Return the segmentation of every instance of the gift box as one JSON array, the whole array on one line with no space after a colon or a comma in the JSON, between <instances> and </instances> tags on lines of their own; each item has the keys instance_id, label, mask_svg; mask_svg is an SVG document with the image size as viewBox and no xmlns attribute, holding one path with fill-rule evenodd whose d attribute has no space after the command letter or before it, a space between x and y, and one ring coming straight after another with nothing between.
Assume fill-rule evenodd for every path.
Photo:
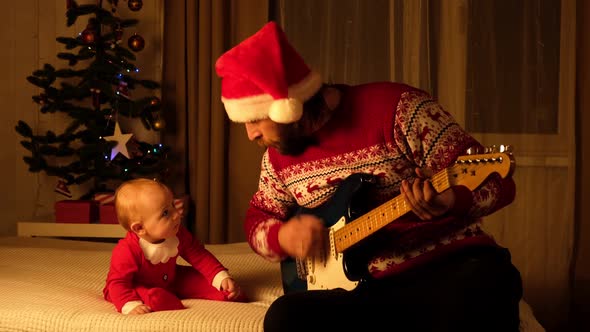
<instances>
[{"instance_id":1,"label":"gift box","mask_svg":"<svg viewBox=\"0 0 590 332\"><path fill-rule=\"evenodd\" d=\"M99 212L98 203L93 200L62 200L55 203L54 207L55 221L59 223L92 223L97 222Z\"/></svg>"},{"instance_id":2,"label":"gift box","mask_svg":"<svg viewBox=\"0 0 590 332\"><path fill-rule=\"evenodd\" d=\"M118 224L118 218L117 220L114 204L114 192L99 192L95 193L93 198L99 206L99 223L104 224Z\"/></svg>"},{"instance_id":3,"label":"gift box","mask_svg":"<svg viewBox=\"0 0 590 332\"><path fill-rule=\"evenodd\" d=\"M107 203L109 204L104 204L100 205L99 212L99 222L102 224L118 224L118 220L116 214L115 207L113 203Z\"/></svg>"},{"instance_id":4,"label":"gift box","mask_svg":"<svg viewBox=\"0 0 590 332\"><path fill-rule=\"evenodd\" d=\"M112 192L97 192L99 193L95 193L93 198L94 200L99 202L100 205L114 203L114 193Z\"/></svg>"}]
</instances>

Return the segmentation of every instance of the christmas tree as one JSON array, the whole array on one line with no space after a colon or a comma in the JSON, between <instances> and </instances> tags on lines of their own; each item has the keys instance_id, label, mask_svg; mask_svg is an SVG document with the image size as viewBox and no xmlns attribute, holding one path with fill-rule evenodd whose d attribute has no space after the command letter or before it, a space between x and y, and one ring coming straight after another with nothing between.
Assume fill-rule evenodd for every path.
<instances>
[{"instance_id":1,"label":"christmas tree","mask_svg":"<svg viewBox=\"0 0 590 332\"><path fill-rule=\"evenodd\" d=\"M139 20L120 18L117 14L118 0L108 0L109 10L105 9L101 0L94 4L79 4L73 0L67 0L67 27L73 25L78 19L87 18L86 28L75 37L58 37L57 41L65 46L65 52L57 53L57 58L66 61L69 67L58 69L47 63L26 79L40 89L40 94L32 97L33 101L39 105L39 112L46 114L61 112L67 115L69 123L60 134L50 130L43 134L36 134L26 122L19 121L15 129L24 139L20 142L31 154L23 158L30 172L43 172L58 179L56 191L67 194L69 185L89 184L90 190L79 198L88 200L94 193L113 190L116 185L122 181L137 177L163 178L167 169L167 147L161 144L152 144L135 139L131 133L123 134L119 126L119 117L138 118L147 130L159 130L163 128L160 100L150 92L149 96L136 99L131 98L131 90L143 87L149 92L160 88L155 81L135 77L140 70L132 63L136 60L134 53L142 50L146 43L137 32L127 40L127 49L122 41L124 29L136 26ZM142 8L142 0L127 0L128 8L135 12Z\"/></svg>"}]
</instances>

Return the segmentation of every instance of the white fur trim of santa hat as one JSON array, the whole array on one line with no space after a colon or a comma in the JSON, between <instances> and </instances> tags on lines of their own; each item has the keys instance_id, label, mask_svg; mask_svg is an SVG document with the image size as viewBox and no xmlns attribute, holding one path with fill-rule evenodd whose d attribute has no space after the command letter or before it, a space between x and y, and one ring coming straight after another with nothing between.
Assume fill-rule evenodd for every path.
<instances>
[{"instance_id":1,"label":"white fur trim of santa hat","mask_svg":"<svg viewBox=\"0 0 590 332\"><path fill-rule=\"evenodd\" d=\"M322 80L320 75L316 71L311 71L302 81L288 88L288 98L275 99L268 93L252 96L235 99L221 98L229 118L231 121L243 123L255 121L269 118L274 122L286 124L298 121L301 117L303 113L303 103L319 91L322 85Z\"/></svg>"}]
</instances>

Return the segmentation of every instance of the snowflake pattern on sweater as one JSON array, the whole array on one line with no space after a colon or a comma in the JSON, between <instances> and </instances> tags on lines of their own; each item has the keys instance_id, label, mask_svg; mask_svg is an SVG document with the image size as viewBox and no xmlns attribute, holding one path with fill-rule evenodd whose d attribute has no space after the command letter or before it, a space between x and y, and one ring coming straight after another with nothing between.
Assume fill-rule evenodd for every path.
<instances>
[{"instance_id":1,"label":"snowflake pattern on sweater","mask_svg":"<svg viewBox=\"0 0 590 332\"><path fill-rule=\"evenodd\" d=\"M332 118L316 135L317 143L298 156L282 155L272 148L267 149L262 159L259 186L251 201L246 217L245 228L248 240L254 251L271 261L280 261L286 257L278 243L278 229L299 207L314 208L328 201L338 188L338 184L353 173L371 174L378 178L373 199L378 204L399 195L401 180L415 178L415 168L427 167L437 172L449 166L470 147L476 147L481 145L457 124L451 114L447 112L426 92L402 84L384 82L345 87L342 102ZM385 227L391 240L374 253L368 267L373 275L379 277L399 272L417 262L465 245L491 244L494 240L480 228L481 217L490 214L511 202L515 196L512 179L502 179L498 176L491 176L474 192L457 191L457 202L450 215L437 221L427 222L418 220L411 212Z\"/></svg>"}]
</instances>

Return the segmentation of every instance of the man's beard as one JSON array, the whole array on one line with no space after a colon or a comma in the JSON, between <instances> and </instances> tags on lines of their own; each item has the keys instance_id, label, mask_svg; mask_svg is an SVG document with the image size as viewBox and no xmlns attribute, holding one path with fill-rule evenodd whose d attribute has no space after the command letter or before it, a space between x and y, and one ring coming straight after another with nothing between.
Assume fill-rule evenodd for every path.
<instances>
[{"instance_id":1,"label":"man's beard","mask_svg":"<svg viewBox=\"0 0 590 332\"><path fill-rule=\"evenodd\" d=\"M279 126L279 139L274 141L267 142L263 142L263 145L275 148L280 154L287 155L296 156L304 152L308 147L317 143L315 137L304 135L301 133L297 124L287 124Z\"/></svg>"}]
</instances>

